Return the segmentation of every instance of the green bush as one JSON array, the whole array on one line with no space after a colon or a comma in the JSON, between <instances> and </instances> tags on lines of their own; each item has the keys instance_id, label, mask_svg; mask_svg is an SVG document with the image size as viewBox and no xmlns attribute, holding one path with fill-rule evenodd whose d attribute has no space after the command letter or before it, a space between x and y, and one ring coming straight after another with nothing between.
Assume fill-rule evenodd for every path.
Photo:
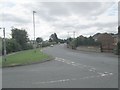
<instances>
[{"instance_id":1,"label":"green bush","mask_svg":"<svg viewBox=\"0 0 120 90\"><path fill-rule=\"evenodd\" d=\"M42 47L46 47L52 45L48 42L43 42L42 45Z\"/></svg>"},{"instance_id":2,"label":"green bush","mask_svg":"<svg viewBox=\"0 0 120 90\"><path fill-rule=\"evenodd\" d=\"M19 43L17 43L15 39L6 39L6 52L7 54L13 52L20 51L21 49L21 47ZM2 55L4 50L3 47L4 49L3 44L5 43L2 43ZM3 42L3 41L2 40L2 42Z\"/></svg>"},{"instance_id":3,"label":"green bush","mask_svg":"<svg viewBox=\"0 0 120 90\"><path fill-rule=\"evenodd\" d=\"M70 41L68 38L67 42L67 46L68 44L71 48L72 46L72 49L76 49L76 47L81 46L99 46L100 44L101 43L97 42L90 36L89 38L85 37L79 38L81 37L78 37L74 39L70 39Z\"/></svg>"},{"instance_id":4,"label":"green bush","mask_svg":"<svg viewBox=\"0 0 120 90\"><path fill-rule=\"evenodd\" d=\"M27 43L26 46L25 50L33 49L33 44L29 43Z\"/></svg>"}]
</instances>

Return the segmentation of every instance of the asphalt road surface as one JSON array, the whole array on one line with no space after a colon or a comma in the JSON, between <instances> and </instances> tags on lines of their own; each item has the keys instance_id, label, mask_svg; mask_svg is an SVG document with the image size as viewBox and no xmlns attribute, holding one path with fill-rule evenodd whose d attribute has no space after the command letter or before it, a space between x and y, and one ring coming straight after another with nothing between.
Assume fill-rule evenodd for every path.
<instances>
[{"instance_id":1,"label":"asphalt road surface","mask_svg":"<svg viewBox=\"0 0 120 90\"><path fill-rule=\"evenodd\" d=\"M50 61L42 63L24 66L15 67L9 68L4 68L3 71L2 76L3 76L2 80L2 84L3 88L117 88L118 86L118 57L115 55L106 53L102 53L88 52L71 50L66 48L65 45L61 44L62 45L56 45L53 47L48 47L44 49L42 51L55 57L55 60Z\"/></svg>"}]
</instances>

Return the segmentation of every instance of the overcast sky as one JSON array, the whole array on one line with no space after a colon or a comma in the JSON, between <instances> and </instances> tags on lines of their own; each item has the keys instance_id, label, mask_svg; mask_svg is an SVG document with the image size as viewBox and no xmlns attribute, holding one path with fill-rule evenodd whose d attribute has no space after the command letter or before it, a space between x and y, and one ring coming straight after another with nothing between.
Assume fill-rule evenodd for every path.
<instances>
[{"instance_id":1,"label":"overcast sky","mask_svg":"<svg viewBox=\"0 0 120 90\"><path fill-rule=\"evenodd\" d=\"M118 3L116 2L42 2L35 0L30 1L20 0L1 0L0 2L0 6L1 10L0 17L0 26L6 28L6 36L9 37L10 37L11 29L13 27L26 29L27 32L30 39L33 39L33 31L32 14L33 10L37 12L38 13L35 13L36 34L36 37L41 37L45 40L48 39L51 34L55 32L58 36L60 38L66 38L68 37L68 33L69 31L69 36L73 37L73 31L75 31L75 33L76 37L80 35L88 36L93 35L97 33L109 32L110 33L117 33L118 19ZM0 32L0 36L3 36L2 31Z\"/></svg>"}]
</instances>

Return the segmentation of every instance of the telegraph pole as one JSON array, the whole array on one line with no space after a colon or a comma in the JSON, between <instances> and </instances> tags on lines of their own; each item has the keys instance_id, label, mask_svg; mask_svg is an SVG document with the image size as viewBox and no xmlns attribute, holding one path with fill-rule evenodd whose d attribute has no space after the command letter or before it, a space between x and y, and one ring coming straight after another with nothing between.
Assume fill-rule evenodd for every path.
<instances>
[{"instance_id":1,"label":"telegraph pole","mask_svg":"<svg viewBox=\"0 0 120 90\"><path fill-rule=\"evenodd\" d=\"M36 47L35 34L35 19L34 14L37 12L33 11L33 24L34 36L34 40L33 44L34 42L34 48L36 53Z\"/></svg>"},{"instance_id":2,"label":"telegraph pole","mask_svg":"<svg viewBox=\"0 0 120 90\"><path fill-rule=\"evenodd\" d=\"M6 62L6 46L5 33L5 28L3 28L3 32L4 38L3 40L4 44L4 59Z\"/></svg>"}]
</instances>

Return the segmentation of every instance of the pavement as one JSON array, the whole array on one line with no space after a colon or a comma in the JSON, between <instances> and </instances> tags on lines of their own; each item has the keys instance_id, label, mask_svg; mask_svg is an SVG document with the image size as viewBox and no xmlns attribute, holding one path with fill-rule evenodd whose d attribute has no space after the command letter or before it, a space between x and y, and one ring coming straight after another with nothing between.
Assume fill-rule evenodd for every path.
<instances>
[{"instance_id":1,"label":"pavement","mask_svg":"<svg viewBox=\"0 0 120 90\"><path fill-rule=\"evenodd\" d=\"M43 53L44 52L51 55L55 57L55 59L47 62L30 65L24 66L14 67L8 68L4 68L2 71L2 87L5 88L118 88L118 58L116 55L105 53L86 52L82 51L77 51L69 49L68 50L64 44L59 44L61 45L56 45L52 47L48 47L43 49Z\"/></svg>"}]
</instances>

